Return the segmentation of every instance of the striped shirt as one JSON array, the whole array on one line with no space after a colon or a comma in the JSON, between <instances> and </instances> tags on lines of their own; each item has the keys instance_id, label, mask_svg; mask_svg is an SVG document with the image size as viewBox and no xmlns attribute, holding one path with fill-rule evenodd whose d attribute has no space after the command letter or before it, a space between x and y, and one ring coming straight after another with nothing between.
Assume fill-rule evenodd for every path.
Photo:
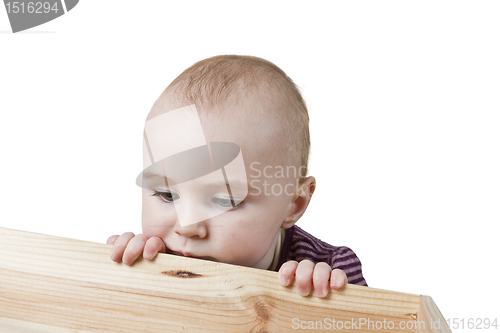
<instances>
[{"instance_id":1,"label":"striped shirt","mask_svg":"<svg viewBox=\"0 0 500 333\"><path fill-rule=\"evenodd\" d=\"M362 274L362 266L360 261L354 252L349 248L345 246L332 246L311 235L295 225L285 230L285 235L278 263L274 270L278 271L282 264L293 259L298 262L307 259L315 263L322 262L328 263L332 269L342 269L346 274L348 279L348 283L364 286L368 286Z\"/></svg>"}]
</instances>

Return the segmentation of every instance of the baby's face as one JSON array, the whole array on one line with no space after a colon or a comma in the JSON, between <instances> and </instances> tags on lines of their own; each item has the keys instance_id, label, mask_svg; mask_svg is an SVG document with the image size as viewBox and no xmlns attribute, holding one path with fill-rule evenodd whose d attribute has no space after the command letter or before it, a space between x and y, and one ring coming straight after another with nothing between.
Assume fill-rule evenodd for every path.
<instances>
[{"instance_id":1,"label":"baby's face","mask_svg":"<svg viewBox=\"0 0 500 333\"><path fill-rule=\"evenodd\" d=\"M187 256L252 267L267 269L272 261L278 233L290 210L296 184L294 177L274 177L279 170L281 161L279 151L284 147L275 121L258 111L252 109L252 103L239 104L234 110L222 110L223 117L207 116L200 118L207 142L229 142L237 144L241 149L247 176L248 194L242 203L233 208L226 192L216 187L184 187L176 193L162 182L158 182L156 186L143 189L143 214L142 219L143 233L149 237L155 236L162 239L169 250ZM220 214L196 223L186 225L180 223L175 205L182 205L191 209L203 209L208 204L212 210L220 209Z\"/></svg>"}]
</instances>

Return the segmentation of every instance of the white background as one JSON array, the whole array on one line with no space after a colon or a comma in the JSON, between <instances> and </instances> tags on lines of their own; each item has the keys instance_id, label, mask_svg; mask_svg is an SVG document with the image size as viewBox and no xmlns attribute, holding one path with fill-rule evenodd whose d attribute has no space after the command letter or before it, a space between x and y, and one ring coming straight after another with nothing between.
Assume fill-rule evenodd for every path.
<instances>
[{"instance_id":1,"label":"white background","mask_svg":"<svg viewBox=\"0 0 500 333\"><path fill-rule=\"evenodd\" d=\"M109 235L130 231L141 232L141 191L134 180L142 168L142 134L145 118L156 98L177 75L198 60L221 54L246 54L262 57L276 63L300 86L310 111L312 150L310 170L317 180L317 189L308 210L297 225L330 244L350 246L362 261L365 278L371 287L432 296L445 318L500 318L499 295L500 150L500 3L493 1L444 1L268 2L99 1L83 0L65 16L22 33L12 34L5 10L0 9L0 102L1 195L0 226L104 243Z\"/></svg>"}]
</instances>

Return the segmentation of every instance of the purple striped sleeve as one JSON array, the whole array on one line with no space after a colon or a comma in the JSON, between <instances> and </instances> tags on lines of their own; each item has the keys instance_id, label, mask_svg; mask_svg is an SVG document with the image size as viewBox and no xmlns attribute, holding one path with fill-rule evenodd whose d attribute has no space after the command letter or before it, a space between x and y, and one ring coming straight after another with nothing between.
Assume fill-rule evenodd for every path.
<instances>
[{"instance_id":1,"label":"purple striped sleeve","mask_svg":"<svg viewBox=\"0 0 500 333\"><path fill-rule=\"evenodd\" d=\"M279 269L283 263L290 260L294 260L299 262L306 259L310 260L315 263L322 262L328 263L332 269L340 269L344 271L348 278L348 283L366 286L368 286L362 274L362 268L360 260L352 250L345 246L336 247L324 242L308 233L297 226L293 226L285 231L285 239L282 247L278 264L275 271L279 271Z\"/></svg>"}]
</instances>

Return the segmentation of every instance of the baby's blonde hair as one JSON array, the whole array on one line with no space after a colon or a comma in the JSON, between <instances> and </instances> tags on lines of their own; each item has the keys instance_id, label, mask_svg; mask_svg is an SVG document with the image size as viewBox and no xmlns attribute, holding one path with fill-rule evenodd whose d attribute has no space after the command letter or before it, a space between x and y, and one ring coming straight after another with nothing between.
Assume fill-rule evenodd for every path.
<instances>
[{"instance_id":1,"label":"baby's blonde hair","mask_svg":"<svg viewBox=\"0 0 500 333\"><path fill-rule=\"evenodd\" d=\"M285 140L285 147L282 158L283 163L299 167L297 171L300 180L304 179L307 174L308 159L310 147L309 120L307 108L298 88L290 78L276 65L259 57L234 55L220 55L197 62L179 75L165 90L162 95L168 95L185 104L195 104L199 110L210 110L231 103L237 103L239 98L249 96L255 97L266 105L268 109L277 112Z\"/></svg>"}]
</instances>

